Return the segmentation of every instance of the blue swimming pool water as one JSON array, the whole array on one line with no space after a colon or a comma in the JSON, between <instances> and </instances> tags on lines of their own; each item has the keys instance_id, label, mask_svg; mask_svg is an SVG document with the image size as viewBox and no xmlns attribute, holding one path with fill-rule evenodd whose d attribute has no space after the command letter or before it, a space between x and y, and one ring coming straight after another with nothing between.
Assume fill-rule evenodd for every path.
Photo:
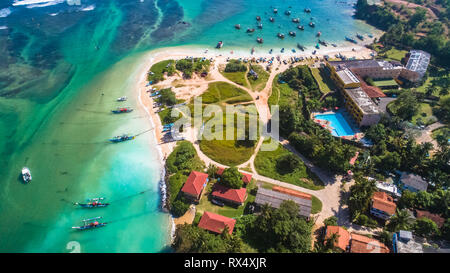
<instances>
[{"instance_id":1,"label":"blue swimming pool water","mask_svg":"<svg viewBox=\"0 0 450 273\"><path fill-rule=\"evenodd\" d=\"M330 122L330 126L335 129L331 132L333 136L339 136L337 137L353 135L358 132L352 128L342 113L338 112L337 113L329 114L316 115L315 118L321 120L325 120Z\"/></svg>"}]
</instances>

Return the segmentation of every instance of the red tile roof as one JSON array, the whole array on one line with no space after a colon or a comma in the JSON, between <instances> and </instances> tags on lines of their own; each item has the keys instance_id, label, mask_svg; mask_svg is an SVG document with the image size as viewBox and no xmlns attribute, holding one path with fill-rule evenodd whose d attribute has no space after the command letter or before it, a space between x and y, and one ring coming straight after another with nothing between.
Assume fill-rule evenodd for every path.
<instances>
[{"instance_id":1,"label":"red tile roof","mask_svg":"<svg viewBox=\"0 0 450 273\"><path fill-rule=\"evenodd\" d=\"M214 197L218 197L227 200L237 203L244 203L246 199L247 194L246 193L246 188L234 189L229 188L219 184L220 183L216 183L213 188L212 194Z\"/></svg>"},{"instance_id":2,"label":"red tile roof","mask_svg":"<svg viewBox=\"0 0 450 273\"><path fill-rule=\"evenodd\" d=\"M240 172L243 176L242 179L245 184L249 184L250 183L252 178L252 174L251 174Z\"/></svg>"},{"instance_id":3,"label":"red tile roof","mask_svg":"<svg viewBox=\"0 0 450 273\"><path fill-rule=\"evenodd\" d=\"M287 194L293 196L299 197L304 199L311 200L312 198L313 197L309 194L294 190L278 186L274 186L272 189L273 191L277 191L278 192Z\"/></svg>"},{"instance_id":4,"label":"red tile roof","mask_svg":"<svg viewBox=\"0 0 450 273\"><path fill-rule=\"evenodd\" d=\"M225 169L226 168L220 167L218 167L218 169L216 173L217 175L221 176L223 173Z\"/></svg>"},{"instance_id":5,"label":"red tile roof","mask_svg":"<svg viewBox=\"0 0 450 273\"><path fill-rule=\"evenodd\" d=\"M181 188L182 192L187 193L194 196L199 196L203 189L203 188L207 182L208 174L195 171L192 171L189 176L184 185L182 189Z\"/></svg>"},{"instance_id":6,"label":"red tile roof","mask_svg":"<svg viewBox=\"0 0 450 273\"><path fill-rule=\"evenodd\" d=\"M361 83L361 87L366 94L371 98L386 97L386 96L380 88L375 86L372 86L368 85L359 75L357 76ZM355 71L354 74L357 74ZM352 71L353 73L353 70Z\"/></svg>"},{"instance_id":7,"label":"red tile roof","mask_svg":"<svg viewBox=\"0 0 450 273\"><path fill-rule=\"evenodd\" d=\"M417 218L421 218L424 217L429 219L435 222L440 229L444 224L445 220L445 219L438 215L439 214L434 214L428 211L418 210L416 210L416 214Z\"/></svg>"},{"instance_id":8,"label":"red tile roof","mask_svg":"<svg viewBox=\"0 0 450 273\"><path fill-rule=\"evenodd\" d=\"M372 207L378 210L383 211L391 215L395 214L396 210L396 205L393 201L392 197L387 194L388 193L382 192L375 192L372 198Z\"/></svg>"},{"instance_id":9,"label":"red tile roof","mask_svg":"<svg viewBox=\"0 0 450 273\"><path fill-rule=\"evenodd\" d=\"M355 233L351 233L351 243L350 252L353 253L389 253L389 248L385 245L377 240L361 235Z\"/></svg>"},{"instance_id":10,"label":"red tile roof","mask_svg":"<svg viewBox=\"0 0 450 273\"><path fill-rule=\"evenodd\" d=\"M343 228L339 226L327 226L325 239L329 239L330 238L332 234L337 234L338 236L337 242L335 242L335 247L337 247L345 251L347 247L350 243L350 233L346 230Z\"/></svg>"},{"instance_id":11,"label":"red tile roof","mask_svg":"<svg viewBox=\"0 0 450 273\"><path fill-rule=\"evenodd\" d=\"M235 219L230 218L209 212L205 211L198 225L198 227L217 233L221 234L227 225L230 235L233 231L236 221Z\"/></svg>"}]
</instances>

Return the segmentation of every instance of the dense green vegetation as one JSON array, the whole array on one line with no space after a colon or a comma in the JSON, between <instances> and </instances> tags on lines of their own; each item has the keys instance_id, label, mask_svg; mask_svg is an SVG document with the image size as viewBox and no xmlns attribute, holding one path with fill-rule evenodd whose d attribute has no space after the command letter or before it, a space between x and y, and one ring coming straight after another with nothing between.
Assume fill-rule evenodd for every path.
<instances>
[{"instance_id":1,"label":"dense green vegetation","mask_svg":"<svg viewBox=\"0 0 450 273\"><path fill-rule=\"evenodd\" d=\"M158 83L160 81L164 80L164 75L166 72L168 76L172 76L175 72L175 61L173 60L165 60L152 65L148 74L148 81L153 83L154 84Z\"/></svg>"},{"instance_id":2,"label":"dense green vegetation","mask_svg":"<svg viewBox=\"0 0 450 273\"><path fill-rule=\"evenodd\" d=\"M263 206L260 215L246 215L238 219L235 228L236 235L242 238L243 241L260 252L283 253L303 253L311 251L311 232L313 223L306 220L298 216L298 205L291 201L284 201L281 205L279 209L274 209L268 206Z\"/></svg>"},{"instance_id":3,"label":"dense green vegetation","mask_svg":"<svg viewBox=\"0 0 450 273\"><path fill-rule=\"evenodd\" d=\"M189 203L182 195L180 191L186 180L192 170L203 171L205 167L203 163L198 156L192 144L187 141L182 141L177 143L177 145L173 151L168 157L166 161L166 165L168 180L166 183L168 186L168 200L167 204L172 214L177 217L183 215L189 207Z\"/></svg>"},{"instance_id":4,"label":"dense green vegetation","mask_svg":"<svg viewBox=\"0 0 450 273\"><path fill-rule=\"evenodd\" d=\"M318 190L323 188L321 181L310 172L302 161L295 155L286 149L280 144L275 144L278 146L272 151L259 151L254 161L255 167L258 173L264 176L314 190Z\"/></svg>"},{"instance_id":5,"label":"dense green vegetation","mask_svg":"<svg viewBox=\"0 0 450 273\"><path fill-rule=\"evenodd\" d=\"M445 33L444 24L448 24L450 5L448 1L441 1L445 12L441 13L437 20L426 21L426 10L422 8L416 8L413 13L408 11L404 12L399 8L394 5L387 4L381 5L369 5L367 0L358 0L356 4L356 10L355 17L364 20L370 24L387 32L379 40L387 46L394 46L403 49L408 49L412 48L421 49L431 53L434 58L435 62L446 67L450 67L450 41ZM416 40L416 36L419 32L427 34ZM393 11L400 12L403 16L397 16Z\"/></svg>"},{"instance_id":6,"label":"dense green vegetation","mask_svg":"<svg viewBox=\"0 0 450 273\"><path fill-rule=\"evenodd\" d=\"M233 166L224 170L221 177L220 183L229 188L235 189L239 189L242 188L243 184L242 178L243 176L238 170L237 168Z\"/></svg>"},{"instance_id":7,"label":"dense green vegetation","mask_svg":"<svg viewBox=\"0 0 450 273\"><path fill-rule=\"evenodd\" d=\"M183 73L183 77L187 79L190 79L194 73L198 73L209 72L210 62L208 59L200 58L187 58L185 59L177 60L176 63L176 69L182 72Z\"/></svg>"}]
</instances>

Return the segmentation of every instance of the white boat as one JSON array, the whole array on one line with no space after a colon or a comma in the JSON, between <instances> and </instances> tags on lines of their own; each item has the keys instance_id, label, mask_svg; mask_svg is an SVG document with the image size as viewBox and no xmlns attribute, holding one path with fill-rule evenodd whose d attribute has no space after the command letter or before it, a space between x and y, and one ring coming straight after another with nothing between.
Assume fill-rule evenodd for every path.
<instances>
[{"instance_id":1,"label":"white boat","mask_svg":"<svg viewBox=\"0 0 450 273\"><path fill-rule=\"evenodd\" d=\"M119 101L126 101L127 99L127 97L125 96L121 96L123 97L120 97L116 100Z\"/></svg>"},{"instance_id":2,"label":"white boat","mask_svg":"<svg viewBox=\"0 0 450 273\"><path fill-rule=\"evenodd\" d=\"M27 167L23 167L22 172L23 181L26 183L30 182L32 179L31 173L29 169Z\"/></svg>"}]
</instances>

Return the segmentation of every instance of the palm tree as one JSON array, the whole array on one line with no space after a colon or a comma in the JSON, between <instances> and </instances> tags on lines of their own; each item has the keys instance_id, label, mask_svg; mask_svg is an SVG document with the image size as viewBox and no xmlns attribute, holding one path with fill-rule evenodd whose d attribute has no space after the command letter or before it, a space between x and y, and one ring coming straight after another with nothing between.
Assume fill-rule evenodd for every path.
<instances>
[{"instance_id":1,"label":"palm tree","mask_svg":"<svg viewBox=\"0 0 450 273\"><path fill-rule=\"evenodd\" d=\"M391 218L387 226L389 230L393 231L394 232L401 230L408 230L410 226L410 216L407 210L398 210L397 208L397 211L395 215L391 217Z\"/></svg>"}]
</instances>

